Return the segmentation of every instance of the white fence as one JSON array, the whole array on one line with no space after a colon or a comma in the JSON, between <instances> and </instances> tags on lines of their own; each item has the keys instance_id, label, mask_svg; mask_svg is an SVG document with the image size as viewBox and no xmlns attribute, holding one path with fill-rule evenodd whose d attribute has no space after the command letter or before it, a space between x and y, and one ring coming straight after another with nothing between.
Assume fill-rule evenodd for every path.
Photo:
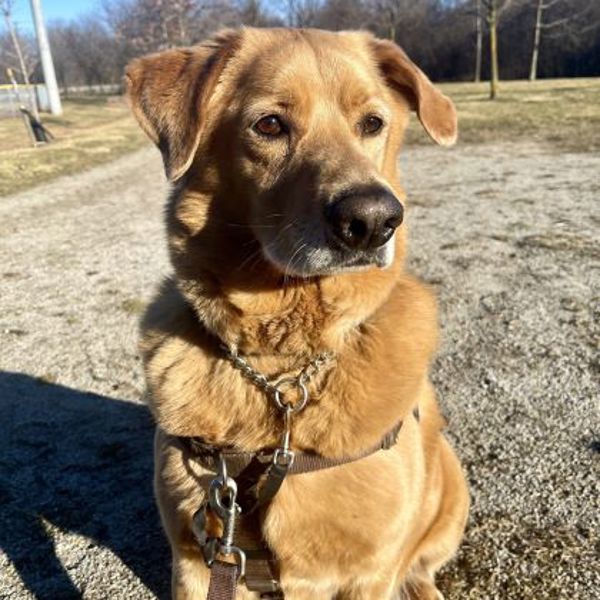
<instances>
[{"instance_id":1,"label":"white fence","mask_svg":"<svg viewBox=\"0 0 600 600\"><path fill-rule=\"evenodd\" d=\"M27 86L23 84L18 84L16 93L12 85L0 85L0 117L19 116L19 106L24 105L28 110L32 111L32 103L36 102L39 110L43 112L50 110L47 92L45 84L34 84ZM83 86L73 86L60 90L62 97L86 95L95 95L116 94L121 93L122 87L118 84L101 84L103 85Z\"/></svg>"},{"instance_id":2,"label":"white fence","mask_svg":"<svg viewBox=\"0 0 600 600\"><path fill-rule=\"evenodd\" d=\"M122 86L119 84L98 84L100 85L80 86L70 86L67 88L61 88L61 95L68 97L68 95L96 95L117 94L122 92Z\"/></svg>"},{"instance_id":3,"label":"white fence","mask_svg":"<svg viewBox=\"0 0 600 600\"><path fill-rule=\"evenodd\" d=\"M49 101L45 84L33 84L29 86L23 85L17 85L17 91L15 91L12 85L0 85L0 116L15 116L19 115L19 106L24 105L28 110L33 111L33 103L36 102L39 110L44 111L49 110Z\"/></svg>"}]
</instances>

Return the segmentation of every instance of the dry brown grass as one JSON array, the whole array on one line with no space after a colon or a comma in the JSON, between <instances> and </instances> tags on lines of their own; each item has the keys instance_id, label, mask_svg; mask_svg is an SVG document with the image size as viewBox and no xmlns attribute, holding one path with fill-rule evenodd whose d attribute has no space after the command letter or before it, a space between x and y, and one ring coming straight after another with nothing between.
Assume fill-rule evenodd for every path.
<instances>
[{"instance_id":1,"label":"dry brown grass","mask_svg":"<svg viewBox=\"0 0 600 600\"><path fill-rule=\"evenodd\" d=\"M89 97L64 100L64 113L60 118L42 114L42 121L55 137L53 143L33 148L21 119L15 118L0 119L0 196L16 192L47 181L61 175L67 175L111 160L122 154L142 146L147 140L132 117L123 99L118 97Z\"/></svg>"},{"instance_id":2,"label":"dry brown grass","mask_svg":"<svg viewBox=\"0 0 600 600\"><path fill-rule=\"evenodd\" d=\"M502 82L499 99L493 102L489 101L487 84L458 83L441 85L442 89L455 100L460 115L460 143L486 143L494 141L518 141L527 140L550 144L559 151L600 151L600 78L558 80ZM42 121L56 137L54 143L33 149L20 119L0 119L0 196L19 191L62 175L70 174L113 159L120 155L142 146L146 141L121 98L70 98L64 102L64 115L60 117L44 116ZM424 143L428 140L414 118L407 134L407 143Z\"/></svg>"},{"instance_id":3,"label":"dry brown grass","mask_svg":"<svg viewBox=\"0 0 600 600\"><path fill-rule=\"evenodd\" d=\"M501 82L499 99L492 101L488 100L489 84L459 83L443 84L439 87L455 101L459 115L460 143L484 143L496 141L532 141L550 144L560 151L596 151L600 149L600 78L545 80L533 82L523 81ZM407 137L408 143L420 143L428 140L413 119Z\"/></svg>"}]
</instances>

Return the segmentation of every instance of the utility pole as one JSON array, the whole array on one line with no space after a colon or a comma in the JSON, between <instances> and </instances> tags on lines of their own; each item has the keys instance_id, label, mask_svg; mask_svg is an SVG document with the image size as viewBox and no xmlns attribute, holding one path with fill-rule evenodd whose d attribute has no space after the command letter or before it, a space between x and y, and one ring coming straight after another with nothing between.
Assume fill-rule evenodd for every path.
<instances>
[{"instance_id":1,"label":"utility pole","mask_svg":"<svg viewBox=\"0 0 600 600\"><path fill-rule=\"evenodd\" d=\"M46 88L48 95L51 113L55 115L62 115L62 106L57 82L51 53L45 26L41 10L40 0L30 0L40 55Z\"/></svg>"}]
</instances>

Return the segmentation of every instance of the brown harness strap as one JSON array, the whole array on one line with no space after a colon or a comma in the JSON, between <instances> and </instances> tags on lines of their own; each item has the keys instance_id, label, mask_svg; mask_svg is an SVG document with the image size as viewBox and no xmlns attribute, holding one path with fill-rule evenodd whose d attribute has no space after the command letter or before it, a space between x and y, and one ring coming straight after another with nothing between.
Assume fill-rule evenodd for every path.
<instances>
[{"instance_id":1,"label":"brown harness strap","mask_svg":"<svg viewBox=\"0 0 600 600\"><path fill-rule=\"evenodd\" d=\"M256 460L260 464L264 465L263 475L273 462L273 450L264 450L256 452L239 452L232 448L218 448L199 437L178 437L179 441L197 458L202 466L213 472L217 472L219 455L223 456L227 464L228 473L236 479ZM295 452L293 461L288 471L288 475L302 474L327 469L357 461L381 450L389 449L395 444L403 423L401 420L397 425L384 436L378 444L350 457L334 458L329 458L310 452Z\"/></svg>"},{"instance_id":2,"label":"brown harness strap","mask_svg":"<svg viewBox=\"0 0 600 600\"><path fill-rule=\"evenodd\" d=\"M211 566L211 575L208 592L207 600L230 600L235 598L238 578L238 566L235 564L224 562L216 559Z\"/></svg>"},{"instance_id":3,"label":"brown harness strap","mask_svg":"<svg viewBox=\"0 0 600 600\"><path fill-rule=\"evenodd\" d=\"M325 470L353 462L394 446L402 425L401 420L377 445L351 457L327 458L314 453L304 452L295 453L292 463L278 463L272 450L256 452L239 452L232 448L218 448L197 437L179 437L179 442L207 469L217 473L220 458L225 461L228 473L235 478L240 492L239 503L242 510L236 529L236 544L244 551L246 558L244 580L248 590L258 593L262 599L280 600L284 598L280 585L277 560L263 539L259 519L255 512L261 507L267 506L278 492L286 476ZM233 575L237 579L239 571L236 565L216 560L211 565L211 580L207 600L232 600L235 596L235 581L231 582Z\"/></svg>"},{"instance_id":4,"label":"brown harness strap","mask_svg":"<svg viewBox=\"0 0 600 600\"><path fill-rule=\"evenodd\" d=\"M236 531L236 544L243 549L246 555L246 565L244 581L247 588L251 591L259 593L261 597L278 598L284 598L279 582L279 571L277 562L272 552L263 539L259 519L254 515L245 515L241 513Z\"/></svg>"}]
</instances>

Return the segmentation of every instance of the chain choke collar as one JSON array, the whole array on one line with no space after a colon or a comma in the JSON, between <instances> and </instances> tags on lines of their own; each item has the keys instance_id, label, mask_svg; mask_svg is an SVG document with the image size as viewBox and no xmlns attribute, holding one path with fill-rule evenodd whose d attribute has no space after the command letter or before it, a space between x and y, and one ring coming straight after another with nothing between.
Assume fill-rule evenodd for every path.
<instances>
[{"instance_id":1,"label":"chain choke collar","mask_svg":"<svg viewBox=\"0 0 600 600\"><path fill-rule=\"evenodd\" d=\"M277 378L271 378L252 367L249 362L235 350L223 344L221 347L225 356L242 375L257 387L270 396L276 405L281 411L295 413L301 411L307 404L309 397L308 384L322 369L333 361L335 355L328 350L317 354L303 366L295 376L290 375ZM294 403L286 400L286 395L295 387L299 394L299 399Z\"/></svg>"}]
</instances>

